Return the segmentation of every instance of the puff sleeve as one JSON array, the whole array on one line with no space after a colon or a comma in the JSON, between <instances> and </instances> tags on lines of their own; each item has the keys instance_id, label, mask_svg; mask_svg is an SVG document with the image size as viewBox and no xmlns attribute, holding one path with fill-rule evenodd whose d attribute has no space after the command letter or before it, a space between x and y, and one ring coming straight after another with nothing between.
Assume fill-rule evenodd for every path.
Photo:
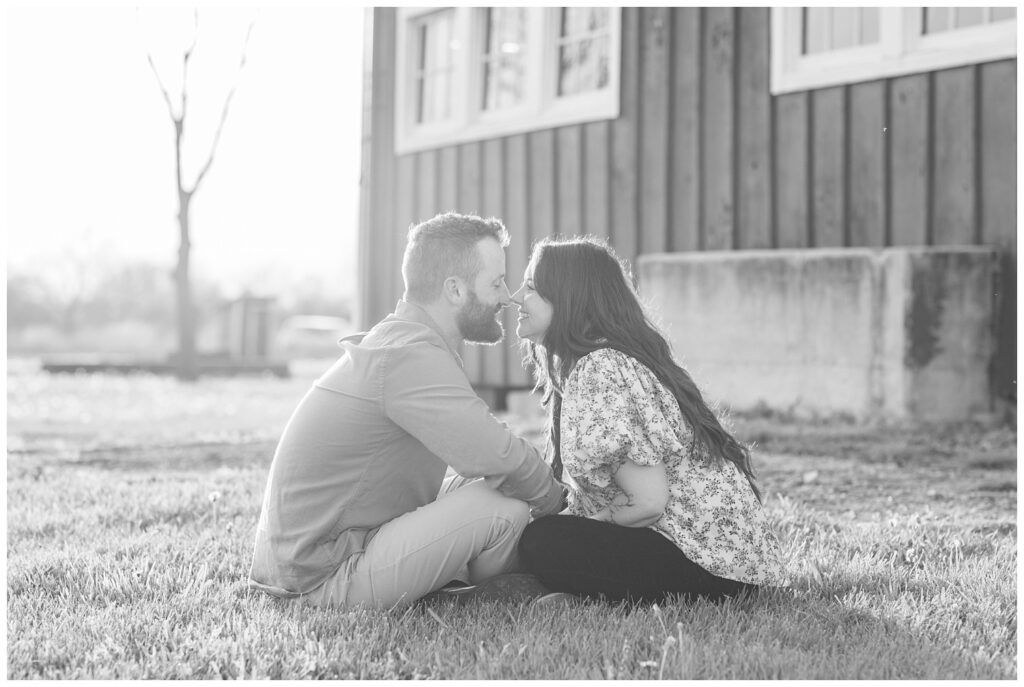
<instances>
[{"instance_id":1,"label":"puff sleeve","mask_svg":"<svg viewBox=\"0 0 1024 687\"><path fill-rule=\"evenodd\" d=\"M562 423L571 422L573 427L563 426L563 437L570 436L572 445L562 447L563 457L567 449L571 451L595 486L605 487L622 462L628 459L639 465L652 465L667 461L670 456L682 455L684 448L673 424L666 415L663 404L676 401L662 386L650 370L634 359L611 349L601 349L590 354L578 362L566 391L563 407Z\"/></svg>"}]
</instances>

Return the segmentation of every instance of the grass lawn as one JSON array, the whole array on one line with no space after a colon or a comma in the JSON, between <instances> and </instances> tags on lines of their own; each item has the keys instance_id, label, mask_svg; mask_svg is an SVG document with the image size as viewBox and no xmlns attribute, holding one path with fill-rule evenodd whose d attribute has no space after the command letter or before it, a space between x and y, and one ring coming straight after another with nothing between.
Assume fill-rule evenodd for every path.
<instances>
[{"instance_id":1,"label":"grass lawn","mask_svg":"<svg viewBox=\"0 0 1024 687\"><path fill-rule=\"evenodd\" d=\"M46 376L28 365L11 364L8 376L7 550L8 678L376 678L881 679L1011 679L1017 677L1016 428L978 427L867 428L838 422L815 426L770 418L736 418L738 436L757 443L755 457L769 514L782 543L792 586L719 605L678 603L635 609L597 604L562 607L492 604L385 612L325 611L290 605L245 589L252 537L275 439L318 368L305 369L294 379L203 380L191 386L152 376ZM509 422L536 437L536 421L509 416Z\"/></svg>"}]
</instances>

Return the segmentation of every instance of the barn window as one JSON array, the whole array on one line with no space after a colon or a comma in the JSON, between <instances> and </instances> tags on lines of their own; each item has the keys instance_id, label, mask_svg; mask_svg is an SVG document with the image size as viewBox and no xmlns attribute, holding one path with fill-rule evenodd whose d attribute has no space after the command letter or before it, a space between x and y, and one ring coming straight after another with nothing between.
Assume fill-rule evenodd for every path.
<instances>
[{"instance_id":1,"label":"barn window","mask_svg":"<svg viewBox=\"0 0 1024 687\"><path fill-rule=\"evenodd\" d=\"M453 16L451 10L426 15L416 21L415 34L415 119L417 123L426 123L446 120L452 116L451 99L454 64Z\"/></svg>"},{"instance_id":2,"label":"barn window","mask_svg":"<svg viewBox=\"0 0 1024 687\"><path fill-rule=\"evenodd\" d=\"M558 82L557 95L563 96L606 88L609 82L609 60L610 40L608 36L610 8L560 8L558 46Z\"/></svg>"},{"instance_id":3,"label":"barn window","mask_svg":"<svg viewBox=\"0 0 1024 687\"><path fill-rule=\"evenodd\" d=\"M784 93L954 67L1016 56L1016 8L954 7L901 8L895 7L778 7L772 9L772 93Z\"/></svg>"},{"instance_id":4,"label":"barn window","mask_svg":"<svg viewBox=\"0 0 1024 687\"><path fill-rule=\"evenodd\" d=\"M1015 18L1015 7L997 7L993 8L979 7L928 7L920 8L923 15L923 33L932 34L963 29L971 27L989 24Z\"/></svg>"},{"instance_id":5,"label":"barn window","mask_svg":"<svg viewBox=\"0 0 1024 687\"><path fill-rule=\"evenodd\" d=\"M406 7L397 9L395 84L395 146L397 154L619 116L620 8L467 7L439 8Z\"/></svg>"},{"instance_id":6,"label":"barn window","mask_svg":"<svg viewBox=\"0 0 1024 687\"><path fill-rule=\"evenodd\" d=\"M527 60L529 53L529 45L526 39L526 9L496 7L483 10L484 23L482 109L491 111L515 107L524 101L526 92Z\"/></svg>"},{"instance_id":7,"label":"barn window","mask_svg":"<svg viewBox=\"0 0 1024 687\"><path fill-rule=\"evenodd\" d=\"M817 54L859 46L877 44L880 40L880 29L879 25L881 8L875 7L860 8L856 7L812 7L802 9L802 54L807 55Z\"/></svg>"}]
</instances>

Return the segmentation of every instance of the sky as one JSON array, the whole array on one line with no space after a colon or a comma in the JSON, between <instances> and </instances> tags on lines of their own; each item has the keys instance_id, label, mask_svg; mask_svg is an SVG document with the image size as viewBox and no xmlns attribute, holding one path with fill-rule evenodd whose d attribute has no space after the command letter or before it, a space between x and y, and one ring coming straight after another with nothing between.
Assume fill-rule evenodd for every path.
<instances>
[{"instance_id":1,"label":"sky","mask_svg":"<svg viewBox=\"0 0 1024 687\"><path fill-rule=\"evenodd\" d=\"M236 88L211 169L192 200L192 272L219 285L229 296L247 289L260 294L302 281L319 281L328 295L349 295L355 287L361 125L364 14L362 7L249 8L200 8L195 48L189 69L183 174L189 188L209 152L225 98L233 84ZM3 100L6 223L8 270L51 269L70 251L95 255L110 263L146 260L174 268L178 244L176 184L174 177L174 131L168 108L147 58L148 51L176 108L180 102L183 51L193 37L193 13L189 7L26 7L7 7L3 21L6 76ZM238 69L251 21L245 67Z\"/></svg>"}]
</instances>

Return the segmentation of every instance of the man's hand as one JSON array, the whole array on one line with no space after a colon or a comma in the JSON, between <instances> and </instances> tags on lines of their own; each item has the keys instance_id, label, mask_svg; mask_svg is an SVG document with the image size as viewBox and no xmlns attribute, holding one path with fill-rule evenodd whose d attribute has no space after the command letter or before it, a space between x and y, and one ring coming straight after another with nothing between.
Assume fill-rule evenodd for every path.
<instances>
[{"instance_id":1,"label":"man's hand","mask_svg":"<svg viewBox=\"0 0 1024 687\"><path fill-rule=\"evenodd\" d=\"M560 482L552 481L551 487L540 505L533 508L532 513L533 518L536 519L549 515L559 513L567 507L567 487Z\"/></svg>"}]
</instances>

